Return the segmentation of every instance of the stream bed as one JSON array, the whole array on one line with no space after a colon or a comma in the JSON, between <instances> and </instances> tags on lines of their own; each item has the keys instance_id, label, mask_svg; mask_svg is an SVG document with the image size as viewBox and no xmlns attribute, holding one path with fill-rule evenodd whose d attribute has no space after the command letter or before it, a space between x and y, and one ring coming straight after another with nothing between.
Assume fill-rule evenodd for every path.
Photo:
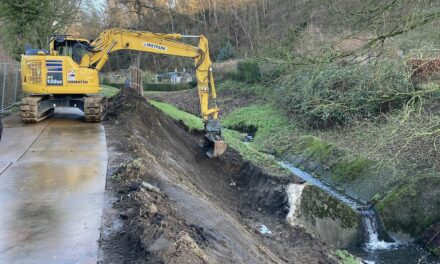
<instances>
[{"instance_id":1,"label":"stream bed","mask_svg":"<svg viewBox=\"0 0 440 264\"><path fill-rule=\"evenodd\" d=\"M363 229L365 240L362 246L347 250L352 254L362 259L364 263L373 264L439 264L440 260L435 256L418 245L412 242L407 242L399 241L395 238L389 239L395 241L385 241L379 233L379 219L373 209L368 205L359 201L354 198L335 189L304 171L285 161L280 161L279 164L290 171L294 174L308 183L314 185L350 207L361 215L363 224Z\"/></svg>"}]
</instances>

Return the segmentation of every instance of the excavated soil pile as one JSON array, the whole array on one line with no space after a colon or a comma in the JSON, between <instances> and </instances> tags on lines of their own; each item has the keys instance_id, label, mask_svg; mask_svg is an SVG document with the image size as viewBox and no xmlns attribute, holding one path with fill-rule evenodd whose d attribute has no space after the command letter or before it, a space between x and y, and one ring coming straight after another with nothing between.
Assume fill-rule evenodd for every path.
<instances>
[{"instance_id":1,"label":"excavated soil pile","mask_svg":"<svg viewBox=\"0 0 440 264\"><path fill-rule=\"evenodd\" d=\"M244 162L234 150L230 149L220 159L208 159L200 147L200 135L191 135L175 122L147 103L145 99L137 95L130 90L125 89L111 100L106 125L107 137L110 153L110 172L112 176L108 177L107 189L113 194L114 203L106 209L100 242L102 263L332 263L327 247L301 229L294 229L286 225L285 220L288 206L284 189L291 179L273 177L264 173L257 167L248 162Z\"/></svg>"}]
</instances>

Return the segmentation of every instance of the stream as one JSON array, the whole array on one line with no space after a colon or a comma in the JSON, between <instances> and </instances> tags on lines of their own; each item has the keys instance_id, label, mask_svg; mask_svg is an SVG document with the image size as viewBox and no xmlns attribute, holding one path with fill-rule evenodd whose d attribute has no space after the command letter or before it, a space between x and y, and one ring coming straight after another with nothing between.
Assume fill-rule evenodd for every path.
<instances>
[{"instance_id":1,"label":"stream","mask_svg":"<svg viewBox=\"0 0 440 264\"><path fill-rule=\"evenodd\" d=\"M373 264L410 264L414 263L421 264L439 264L440 260L432 254L415 243L399 241L395 239L391 242L383 241L379 233L379 219L374 210L367 205L346 194L336 190L329 185L323 182L302 170L285 161L280 161L279 165L287 169L308 183L316 186L347 205L360 214L362 218L365 241L362 247L354 248L347 251L362 259L364 263Z\"/></svg>"}]
</instances>

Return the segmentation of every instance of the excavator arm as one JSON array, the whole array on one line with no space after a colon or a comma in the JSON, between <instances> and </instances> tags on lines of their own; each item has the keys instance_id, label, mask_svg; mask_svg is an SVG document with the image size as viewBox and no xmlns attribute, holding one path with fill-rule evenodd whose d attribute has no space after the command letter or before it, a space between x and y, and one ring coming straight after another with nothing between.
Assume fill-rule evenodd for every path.
<instances>
[{"instance_id":1,"label":"excavator arm","mask_svg":"<svg viewBox=\"0 0 440 264\"><path fill-rule=\"evenodd\" d=\"M209 46L207 38L203 35L197 36L187 36L179 34L159 34L150 32L121 29L110 29L101 33L97 39L93 41L87 51L82 57L80 65L101 70L107 61L110 53L120 50L131 50L184 57L193 58L195 65L195 77L197 81L197 85L200 105L200 112L205 124L206 138L205 147L208 156L213 157L221 156L225 151L227 147L226 143L222 140L220 120L218 118L219 109L216 103L216 93L209 52ZM199 46L195 47L177 40L188 38L199 38ZM212 98L213 104L209 103Z\"/></svg>"}]
</instances>

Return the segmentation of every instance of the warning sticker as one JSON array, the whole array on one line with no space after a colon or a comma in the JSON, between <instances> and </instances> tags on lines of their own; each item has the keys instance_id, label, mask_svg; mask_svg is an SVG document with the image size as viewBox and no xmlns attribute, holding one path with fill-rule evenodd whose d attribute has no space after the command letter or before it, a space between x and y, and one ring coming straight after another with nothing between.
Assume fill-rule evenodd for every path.
<instances>
[{"instance_id":1,"label":"warning sticker","mask_svg":"<svg viewBox=\"0 0 440 264\"><path fill-rule=\"evenodd\" d=\"M72 81L76 80L76 75L75 70L69 70L68 72L67 79L68 81Z\"/></svg>"}]
</instances>

